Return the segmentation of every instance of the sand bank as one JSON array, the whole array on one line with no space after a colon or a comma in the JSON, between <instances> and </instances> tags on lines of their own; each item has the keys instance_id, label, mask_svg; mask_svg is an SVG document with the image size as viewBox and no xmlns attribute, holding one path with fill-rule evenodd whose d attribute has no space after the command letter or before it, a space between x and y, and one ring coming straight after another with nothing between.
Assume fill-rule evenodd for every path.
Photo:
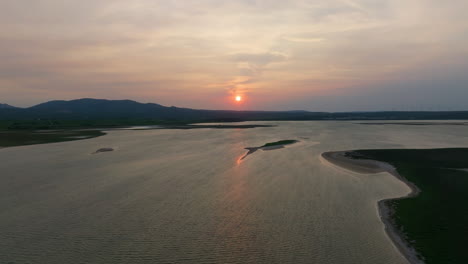
<instances>
[{"instance_id":1,"label":"sand bank","mask_svg":"<svg viewBox=\"0 0 468 264\"><path fill-rule=\"evenodd\" d=\"M336 152L324 152L321 156L323 159L331 164L352 172L362 174L372 174L386 172L396 177L405 183L410 187L411 191L407 196L393 199L385 199L378 202L378 212L381 219L385 226L386 233L401 253L410 263L417 264L424 263L415 249L410 246L406 239L406 235L397 228L393 217L395 212L389 205L391 201L416 196L420 191L418 187L401 176L391 164L379 161L366 159L355 159L350 156L354 151L338 151Z\"/></svg>"}]
</instances>

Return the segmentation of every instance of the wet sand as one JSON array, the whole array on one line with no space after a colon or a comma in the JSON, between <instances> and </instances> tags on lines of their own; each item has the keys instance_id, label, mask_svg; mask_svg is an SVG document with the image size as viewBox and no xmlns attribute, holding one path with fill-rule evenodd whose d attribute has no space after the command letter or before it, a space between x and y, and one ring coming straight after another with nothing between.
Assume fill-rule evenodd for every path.
<instances>
[{"instance_id":1,"label":"wet sand","mask_svg":"<svg viewBox=\"0 0 468 264\"><path fill-rule=\"evenodd\" d=\"M385 172L397 177L411 188L411 192L407 196L391 199L386 199L378 201L378 209L380 217L385 226L385 230L387 234L401 253L410 263L417 264L424 263L418 256L418 254L415 249L410 246L406 241L405 234L403 233L397 228L393 219L394 212L392 208L388 206L388 202L395 200L417 196L420 191L418 187L401 176L391 164L379 161L366 159L354 159L348 156L353 151L337 151L335 152L325 152L321 154L321 157L331 164L355 173L364 174L373 174Z\"/></svg>"}]
</instances>

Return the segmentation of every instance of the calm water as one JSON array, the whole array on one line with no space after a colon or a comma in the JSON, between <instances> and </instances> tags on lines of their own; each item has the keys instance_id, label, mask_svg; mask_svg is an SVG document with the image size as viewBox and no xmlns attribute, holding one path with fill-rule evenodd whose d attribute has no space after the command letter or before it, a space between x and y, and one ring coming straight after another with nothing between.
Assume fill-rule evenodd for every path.
<instances>
[{"instance_id":1,"label":"calm water","mask_svg":"<svg viewBox=\"0 0 468 264\"><path fill-rule=\"evenodd\" d=\"M367 148L468 147L468 126L406 126L396 125L378 126L360 125L349 122L255 122L279 125L273 128L125 131L114 131L106 136L90 140L0 149L0 263L317 263L407 263L386 236L377 213L377 200L405 195L410 189L388 174L357 175L334 168L321 162L319 156L323 151ZM245 153L244 147L252 147L283 139L297 139L302 142L283 149L257 152L238 162ZM116 152L91 155L97 148L114 147Z\"/></svg>"}]
</instances>

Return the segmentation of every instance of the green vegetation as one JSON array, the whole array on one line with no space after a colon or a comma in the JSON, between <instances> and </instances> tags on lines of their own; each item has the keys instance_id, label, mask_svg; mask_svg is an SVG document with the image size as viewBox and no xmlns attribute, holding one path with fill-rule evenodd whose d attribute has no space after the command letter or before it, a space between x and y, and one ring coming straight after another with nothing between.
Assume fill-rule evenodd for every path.
<instances>
[{"instance_id":1,"label":"green vegetation","mask_svg":"<svg viewBox=\"0 0 468 264\"><path fill-rule=\"evenodd\" d=\"M296 140L282 140L280 141L269 143L264 144L266 145L260 146L263 147L268 147L282 145L294 144L295 143L299 141Z\"/></svg>"},{"instance_id":2,"label":"green vegetation","mask_svg":"<svg viewBox=\"0 0 468 264\"><path fill-rule=\"evenodd\" d=\"M267 147L280 146L277 148L283 148L283 145L287 145L297 143L295 142L299 142L296 140L283 140L275 142L269 143L268 143L260 147L250 147L244 148L248 150L248 152L240 159L242 160L246 158L248 156L252 154L262 148Z\"/></svg>"},{"instance_id":3,"label":"green vegetation","mask_svg":"<svg viewBox=\"0 0 468 264\"><path fill-rule=\"evenodd\" d=\"M95 130L71 130L49 131L32 131L28 130L20 131L11 131L7 130L5 131L0 131L0 147L12 147L17 146L38 144L51 143L79 140L92 138L104 135L106 134L102 132Z\"/></svg>"},{"instance_id":4,"label":"green vegetation","mask_svg":"<svg viewBox=\"0 0 468 264\"><path fill-rule=\"evenodd\" d=\"M182 120L165 121L161 120L145 119L140 119L135 118L131 119L108 119L86 120L59 120L55 119L45 120L27 120L5 121L0 121L0 130L48 130L93 129L103 129L122 128L136 126L157 126L163 129L187 129L210 128L224 129L241 128L272 127L272 125L258 125L252 124L238 125L240 124L232 125L196 125L197 122L190 122ZM202 121L197 121L201 123Z\"/></svg>"},{"instance_id":5,"label":"green vegetation","mask_svg":"<svg viewBox=\"0 0 468 264\"><path fill-rule=\"evenodd\" d=\"M0 130L4 129L13 130L35 130L39 129L43 130L48 129L73 129L96 128L119 128L133 126L150 126L163 125L167 126L188 124L188 122L182 121L166 121L153 119L125 118L120 119L105 119L85 120L49 119L27 120L0 121Z\"/></svg>"},{"instance_id":6,"label":"green vegetation","mask_svg":"<svg viewBox=\"0 0 468 264\"><path fill-rule=\"evenodd\" d=\"M400 175L416 185L422 191L415 197L389 200L385 203L393 212L393 224L406 236L407 242L420 253L427 264L436 263L468 263L468 254L465 248L468 243L468 204L468 172L463 169L468 168L468 148L454 148L452 149L437 149L415 150L402 149L382 150L360 150L355 152L354 158L364 158L388 162L396 167Z\"/></svg>"},{"instance_id":7,"label":"green vegetation","mask_svg":"<svg viewBox=\"0 0 468 264\"><path fill-rule=\"evenodd\" d=\"M87 120L61 120L53 119L4 121L0 121L0 147L11 147L16 146L38 144L59 142L83 139L96 137L106 134L100 131L102 129L116 129L135 126L144 126L139 129L153 129L152 126L161 129L200 129L204 128L223 129L246 129L260 127L273 127L269 125L242 124L228 125L209 124L203 125L190 124L185 121L167 121L147 119L128 118L130 119L109 119Z\"/></svg>"}]
</instances>

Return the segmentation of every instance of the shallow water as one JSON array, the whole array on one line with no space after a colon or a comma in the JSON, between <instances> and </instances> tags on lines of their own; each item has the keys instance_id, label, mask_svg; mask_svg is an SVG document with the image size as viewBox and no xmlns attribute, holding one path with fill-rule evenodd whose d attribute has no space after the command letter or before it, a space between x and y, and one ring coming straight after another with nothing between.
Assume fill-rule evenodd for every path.
<instances>
[{"instance_id":1,"label":"shallow water","mask_svg":"<svg viewBox=\"0 0 468 264\"><path fill-rule=\"evenodd\" d=\"M468 126L441 126L361 125L350 122L255 122L278 125L272 128L114 131L103 137L79 141L0 149L0 263L29 263L390 263L407 263L384 233L384 227L377 214L377 200L402 196L410 191L408 187L388 174L364 175L353 174L322 163L319 157L323 151L371 148L419 148L468 146ZM284 139L296 139L302 141L282 149L256 152L240 162L246 148ZM103 147L115 148L114 152L90 154Z\"/></svg>"}]
</instances>

